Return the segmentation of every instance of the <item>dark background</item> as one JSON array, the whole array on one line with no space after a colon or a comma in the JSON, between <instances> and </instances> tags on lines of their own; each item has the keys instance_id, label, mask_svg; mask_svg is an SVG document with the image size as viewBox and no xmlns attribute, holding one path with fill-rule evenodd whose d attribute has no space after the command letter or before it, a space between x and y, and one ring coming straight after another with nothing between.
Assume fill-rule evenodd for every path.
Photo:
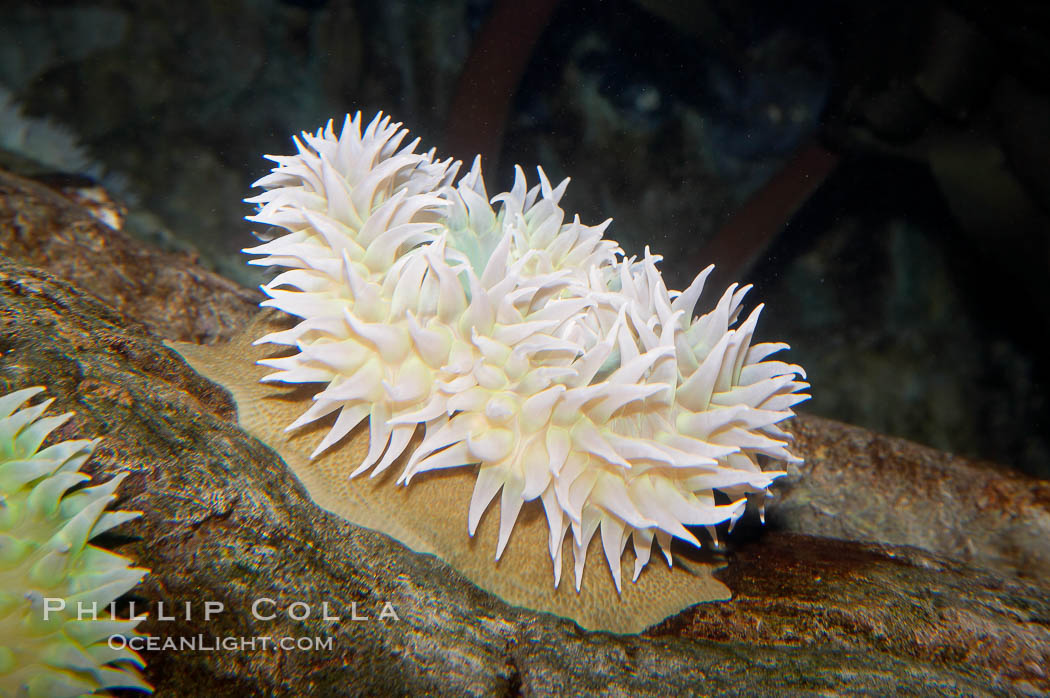
<instances>
[{"instance_id":1,"label":"dark background","mask_svg":"<svg viewBox=\"0 0 1050 698\"><path fill-rule=\"evenodd\" d=\"M258 0L0 2L0 165L36 176L62 172L98 178L128 207L127 230L171 249L182 250L247 285L263 280L237 250L252 243L244 196L269 166L260 154L289 152L292 134L355 111L389 113L441 153L467 158L483 152L489 193L509 188L517 162L534 183L537 164L553 179L574 178L562 205L591 225L613 216L609 235L633 255L648 246L661 255L669 287L680 288L711 261L719 266L720 282L754 282L751 303L766 302L758 338L789 341L792 359L808 369L815 397L802 409L1050 477L1046 332L1050 310L1050 6L1043 2L809 2L701 0L428 1Z\"/></svg>"}]
</instances>

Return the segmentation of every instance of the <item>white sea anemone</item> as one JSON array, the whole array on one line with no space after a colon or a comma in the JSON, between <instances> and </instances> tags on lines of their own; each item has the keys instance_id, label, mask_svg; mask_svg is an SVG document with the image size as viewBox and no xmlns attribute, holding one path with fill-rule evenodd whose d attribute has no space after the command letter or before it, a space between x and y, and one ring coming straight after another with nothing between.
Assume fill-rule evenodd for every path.
<instances>
[{"instance_id":1,"label":"white sea anemone","mask_svg":"<svg viewBox=\"0 0 1050 698\"><path fill-rule=\"evenodd\" d=\"M72 415L42 418L52 399L20 410L16 409L44 388L29 388L0 396L0 696L76 696L110 688L151 689L138 673L143 660L129 648L114 648L107 640L114 635L131 636L138 621L110 617L109 604L140 581L147 571L130 566L127 557L87 544L90 539L139 515L135 512L105 512L123 476L118 476L99 486L75 488L91 478L80 470L98 442L85 440L66 441L38 450L45 437Z\"/></svg>"},{"instance_id":2,"label":"white sea anemone","mask_svg":"<svg viewBox=\"0 0 1050 698\"><path fill-rule=\"evenodd\" d=\"M263 288L269 305L302 319L295 327L257 340L296 348L293 355L262 362L277 370L263 380L323 384L310 407L288 429L294 429L335 412L338 417L313 455L332 447L367 416L370 430L369 454L353 474L383 472L403 454L420 424L425 437L407 459L399 483L426 471L476 464L479 469L467 521L471 536L494 497L500 493L499 559L523 504L539 498L547 515L556 586L560 580L562 540L572 529L576 588L580 588L587 547L597 531L618 590L621 556L629 540L635 549L635 580L649 560L654 537L669 562L672 537L700 545L688 526L711 526L741 516L749 493L762 493L784 472L760 469L759 457L798 462L788 449L790 436L777 427L806 396L801 367L766 359L786 344L750 344L761 306L737 324L746 288L730 287L707 315L692 316L711 266L683 292L668 292L647 248L643 259L624 259L616 243L601 238L608 221L597 228L566 220L559 203L569 180L553 188L539 169L540 184L529 189L519 167L512 190L488 199L478 163L454 185L458 165L400 146L407 132L380 114L362 132L359 114L336 135L331 122L315 134L303 133L296 155L272 157L279 166L255 184L266 191L250 201L261 205L251 220L270 226L264 244L244 251L263 256L250 263L288 267Z\"/></svg>"}]
</instances>

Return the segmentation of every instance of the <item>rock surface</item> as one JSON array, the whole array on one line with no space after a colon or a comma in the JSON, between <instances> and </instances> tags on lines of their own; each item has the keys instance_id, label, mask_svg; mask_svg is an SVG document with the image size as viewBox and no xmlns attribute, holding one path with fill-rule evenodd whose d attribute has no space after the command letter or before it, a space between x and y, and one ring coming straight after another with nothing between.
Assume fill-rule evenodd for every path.
<instances>
[{"instance_id":1,"label":"rock surface","mask_svg":"<svg viewBox=\"0 0 1050 698\"><path fill-rule=\"evenodd\" d=\"M207 344L226 339L255 313L262 294L244 288L195 264L190 257L151 250L124 234L98 222L82 208L55 191L32 180L0 171L0 251L7 256L29 265L43 268L71 282L82 292L89 292L161 337Z\"/></svg>"},{"instance_id":2,"label":"rock surface","mask_svg":"<svg viewBox=\"0 0 1050 698\"><path fill-rule=\"evenodd\" d=\"M861 541L873 541L916 546L1035 583L1045 584L1050 577L1050 481L1032 478L998 465L970 460L901 439L889 437L835 421L806 415L789 425L805 462L776 485L783 496L770 515L773 525L791 531Z\"/></svg>"},{"instance_id":3,"label":"rock surface","mask_svg":"<svg viewBox=\"0 0 1050 698\"><path fill-rule=\"evenodd\" d=\"M789 485L771 526L731 540L724 580L735 593L731 602L696 606L638 636L585 633L567 620L514 608L477 589L439 559L413 553L381 534L351 525L317 508L274 452L237 427L230 399L163 346L160 338L209 340L220 336L212 313L175 315L181 322L159 322L162 307L245 308L248 293L139 247L29 187L29 205L12 201L28 187L6 178L0 196L0 324L0 391L44 383L60 408L78 413L51 438L104 437L88 467L98 477L129 471L117 507L145 512L107 542L153 571L134 594L150 604L150 619L141 626L160 640L196 637L331 637L331 649L302 651L243 646L225 651L152 651L146 673L161 695L344 695L406 693L537 695L576 693L616 695L826 693L996 695L1050 692L1050 594L1038 566L1046 561L1046 485L853 428L804 417L796 427L807 470ZM813 533L920 545L967 558L986 570L915 548L817 537ZM253 619L250 606L258 598L273 599L281 612L272 620ZM311 618L294 621L286 612L294 601L311 605ZM177 274L171 285L132 282L161 272ZM204 622L204 601L222 602L226 611ZM42 252L56 240L67 246L53 258ZM377 619L386 602L399 618ZM958 543L965 532L975 542L972 552ZM29 242L24 230L40 230L41 242ZM176 620L159 619L159 601ZM322 619L323 603L340 622ZM996 553L994 539L1013 535Z\"/></svg>"}]
</instances>

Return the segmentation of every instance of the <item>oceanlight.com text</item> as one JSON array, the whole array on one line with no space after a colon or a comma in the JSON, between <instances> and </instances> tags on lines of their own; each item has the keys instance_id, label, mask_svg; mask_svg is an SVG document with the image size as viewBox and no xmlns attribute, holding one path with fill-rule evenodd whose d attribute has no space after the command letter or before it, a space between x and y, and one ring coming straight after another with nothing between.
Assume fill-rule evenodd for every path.
<instances>
[{"instance_id":1,"label":"oceanlight.com text","mask_svg":"<svg viewBox=\"0 0 1050 698\"><path fill-rule=\"evenodd\" d=\"M333 637L287 637L258 636L252 637L222 636L212 636L200 634L195 636L166 637L154 636L132 636L114 635L109 638L108 644L111 649L118 650L129 648L136 651L258 651L306 651L333 650Z\"/></svg>"}]
</instances>

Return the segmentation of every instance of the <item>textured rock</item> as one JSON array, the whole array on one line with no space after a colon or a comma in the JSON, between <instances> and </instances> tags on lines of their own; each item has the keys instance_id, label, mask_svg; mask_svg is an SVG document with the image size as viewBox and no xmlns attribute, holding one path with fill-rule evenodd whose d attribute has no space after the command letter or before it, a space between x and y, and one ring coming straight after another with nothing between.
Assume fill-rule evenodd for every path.
<instances>
[{"instance_id":1,"label":"textured rock","mask_svg":"<svg viewBox=\"0 0 1050 698\"><path fill-rule=\"evenodd\" d=\"M204 269L185 256L157 252L146 248L139 242L98 222L83 209L51 189L36 182L0 171L0 248L6 256L32 266L44 268L76 285L79 291L92 293L161 337L207 344L227 338L256 312L260 295Z\"/></svg>"},{"instance_id":2,"label":"textured rock","mask_svg":"<svg viewBox=\"0 0 1050 698\"><path fill-rule=\"evenodd\" d=\"M976 676L989 675L1019 691L1047 690L1050 661L1050 596L1033 594L1030 588L917 549L898 546L867 545L776 531L763 536L760 543L740 546L722 577L734 591L734 600L723 604L700 604L648 632L652 635L668 634L720 642L814 648L832 643L851 652L966 668ZM941 684L940 690L950 691L952 687Z\"/></svg>"},{"instance_id":3,"label":"textured rock","mask_svg":"<svg viewBox=\"0 0 1050 698\"><path fill-rule=\"evenodd\" d=\"M842 536L892 536L934 547L965 532L982 541L973 560L1000 571L987 572L911 548L831 540L767 529L730 541L729 566L721 576L735 594L732 602L696 606L637 637L584 632L566 620L516 609L477 589L437 558L412 553L387 537L342 521L316 507L274 452L237 428L229 396L193 372L144 327L159 303L148 285L99 285L91 293L126 310L126 316L83 292L89 277L72 285L43 272L0 259L0 391L46 383L62 409L78 412L53 438L93 433L104 437L87 469L102 477L129 471L118 507L145 512L110 543L153 572L136 592L139 603L149 602L151 619L141 626L161 639L211 636L332 637L332 648L310 652L243 647L222 652L147 651L147 676L161 695L211 695L412 693L538 695L575 693L625 695L819 693L991 695L1050 691L1050 595L1041 579L1008 579L1046 554L1036 535L1045 512L1044 485L842 425L806 418L796 428L808 470L786 493L774 517L786 526ZM112 265L137 279L173 261L145 250L125 251L101 228L93 262ZM189 288L166 290L174 303L240 303L242 291L183 277ZM314 615L306 620L251 618L251 603L261 597L311 604ZM189 316L182 328L158 326L160 336L212 337L210 316ZM61 274L83 275L82 246L68 243L53 267ZM80 224L56 217L51 236L69 238ZM227 610L207 623L201 619L204 601L221 601ZM996 561L990 542L1013 529L1017 534ZM177 605L176 621L158 620L158 601ZM383 602L390 602L400 619L377 620ZM338 624L318 617L325 601ZM369 622L350 621L354 603ZM187 600L194 605L191 620L182 615ZM848 512L863 505L856 522ZM24 214L10 207L12 221Z\"/></svg>"},{"instance_id":4,"label":"textured rock","mask_svg":"<svg viewBox=\"0 0 1050 698\"><path fill-rule=\"evenodd\" d=\"M995 464L978 462L831 420L804 415L790 425L805 462L776 485L782 496L771 512L771 523L786 530L859 541L871 541L916 546L1010 576L1045 584L1050 577L1050 481L1032 478Z\"/></svg>"},{"instance_id":5,"label":"textured rock","mask_svg":"<svg viewBox=\"0 0 1050 698\"><path fill-rule=\"evenodd\" d=\"M821 539L765 537L739 552L754 561L737 574L731 564L727 581L749 595L762 579L774 590L765 604L777 609L777 599L792 599L795 624L821 628L806 643L779 630L755 641L731 637L706 638L696 619L715 612L737 618L725 627L746 625L753 615L744 603L697 608L680 619L683 637L618 636L583 632L566 620L513 608L476 588L435 557L414 554L385 536L349 524L317 508L273 452L233 424L224 397L154 339L118 313L45 274L5 262L0 265L0 390L47 382L61 409L75 409L78 415L61 432L97 433L105 437L88 469L107 474L129 470L118 507L144 511L142 519L122 529L142 539L121 546L121 551L152 571L138 593L153 605L152 618L140 627L159 637L332 637L332 648L313 652L275 651L258 646L219 652L147 651L147 676L163 695L235 695L313 691L324 696L398 691L496 694L581 692L641 695L824 690L848 686L879 694L934 686L948 693L977 694L1050 685L1023 661L1040 648L1028 647L1009 672L971 665L964 656L938 649L937 640L1013 625L1017 644L1046 634L1050 601L1044 590L988 580L978 593L970 582L929 589L930 575L906 556L872 555L865 546L845 542L830 550ZM826 574L825 550L836 555L842 581L832 590L837 607L850 607L862 589L869 607L854 610L872 626L894 624L884 611L900 590L881 584L861 585L864 578L894 577L941 609L928 617L930 644L918 658L910 647L884 643L877 654L855 639L854 623L821 623L836 607L806 592L801 583ZM251 604L258 598L273 598L282 609L297 601L310 604L315 615L300 622L281 614L270 622L251 618ZM221 601L227 610L207 623L201 617L204 601ZM158 601L179 609L173 622L157 619ZM395 609L400 620L377 620L384 601ZM787 569L777 550L804 550ZM341 623L317 617L324 602ZM186 601L194 603L194 618L186 621L181 609ZM349 621L354 603L369 622ZM1010 613L1019 606L1029 611L1022 619ZM974 573L957 568L963 581Z\"/></svg>"}]
</instances>

